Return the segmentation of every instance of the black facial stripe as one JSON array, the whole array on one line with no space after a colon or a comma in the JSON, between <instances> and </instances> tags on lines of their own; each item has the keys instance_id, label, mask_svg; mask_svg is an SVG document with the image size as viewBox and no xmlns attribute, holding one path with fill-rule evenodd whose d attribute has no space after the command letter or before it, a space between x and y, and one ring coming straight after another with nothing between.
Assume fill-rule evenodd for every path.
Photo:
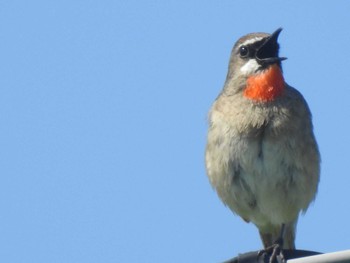
<instances>
[{"instance_id":1,"label":"black facial stripe","mask_svg":"<svg viewBox=\"0 0 350 263\"><path fill-rule=\"evenodd\" d=\"M256 41L256 42L245 45L244 44L239 46L238 51L237 49L237 54L240 54L241 47L246 47L248 50L248 56L240 57L245 59L250 58L255 58L257 50L261 47L266 40L266 38L263 38L263 39Z\"/></svg>"}]
</instances>

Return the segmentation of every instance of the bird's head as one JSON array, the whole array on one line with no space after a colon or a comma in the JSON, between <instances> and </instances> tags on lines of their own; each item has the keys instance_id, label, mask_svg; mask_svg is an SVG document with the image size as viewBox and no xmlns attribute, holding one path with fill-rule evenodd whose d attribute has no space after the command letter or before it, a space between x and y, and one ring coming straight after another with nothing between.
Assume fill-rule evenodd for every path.
<instances>
[{"instance_id":1,"label":"bird's head","mask_svg":"<svg viewBox=\"0 0 350 263\"><path fill-rule=\"evenodd\" d=\"M242 91L244 96L255 101L269 101L273 100L281 95L285 85L282 72L281 62L287 58L279 57L279 45L277 41L279 35L282 30L281 27L271 34L263 33L252 33L242 37L237 41L232 50L226 84L237 91Z\"/></svg>"}]
</instances>

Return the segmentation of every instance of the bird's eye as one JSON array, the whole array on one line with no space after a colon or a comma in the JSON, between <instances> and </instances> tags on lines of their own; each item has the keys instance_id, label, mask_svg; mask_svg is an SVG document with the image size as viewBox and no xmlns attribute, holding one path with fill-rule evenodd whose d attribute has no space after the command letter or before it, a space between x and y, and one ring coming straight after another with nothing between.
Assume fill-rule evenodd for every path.
<instances>
[{"instance_id":1,"label":"bird's eye","mask_svg":"<svg viewBox=\"0 0 350 263\"><path fill-rule=\"evenodd\" d=\"M248 56L249 55L249 51L247 47L245 46L241 46L239 49L240 57L241 57L243 58Z\"/></svg>"}]
</instances>

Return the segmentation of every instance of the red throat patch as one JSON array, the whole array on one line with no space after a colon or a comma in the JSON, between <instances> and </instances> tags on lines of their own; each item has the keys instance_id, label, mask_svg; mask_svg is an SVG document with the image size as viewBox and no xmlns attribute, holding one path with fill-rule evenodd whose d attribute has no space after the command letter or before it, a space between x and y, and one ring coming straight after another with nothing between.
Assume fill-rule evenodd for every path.
<instances>
[{"instance_id":1,"label":"red throat patch","mask_svg":"<svg viewBox=\"0 0 350 263\"><path fill-rule=\"evenodd\" d=\"M272 65L266 70L259 74L251 76L247 80L247 84L243 94L247 98L258 101L271 101L282 95L283 90L285 85L284 80L281 69L278 65Z\"/></svg>"}]
</instances>

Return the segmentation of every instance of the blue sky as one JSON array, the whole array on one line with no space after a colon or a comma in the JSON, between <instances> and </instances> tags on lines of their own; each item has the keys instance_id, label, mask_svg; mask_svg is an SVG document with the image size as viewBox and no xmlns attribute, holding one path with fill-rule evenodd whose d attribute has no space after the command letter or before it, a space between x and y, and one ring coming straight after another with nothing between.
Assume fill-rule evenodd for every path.
<instances>
[{"instance_id":1,"label":"blue sky","mask_svg":"<svg viewBox=\"0 0 350 263\"><path fill-rule=\"evenodd\" d=\"M252 224L247 224L224 207L210 186L204 170L204 152L207 126L206 113L224 84L231 47L240 36L252 32L272 32L279 27L285 28L280 35L281 55L289 58L283 64L286 81L303 93L312 111L316 135L322 156L322 177L316 201L298 223L297 248L327 252L348 249L350 240L349 177L350 55L350 3L346 1L303 1L182 1L43 1L12 0L0 3L0 143L0 262L218 262L261 247L257 231Z\"/></svg>"}]
</instances>

